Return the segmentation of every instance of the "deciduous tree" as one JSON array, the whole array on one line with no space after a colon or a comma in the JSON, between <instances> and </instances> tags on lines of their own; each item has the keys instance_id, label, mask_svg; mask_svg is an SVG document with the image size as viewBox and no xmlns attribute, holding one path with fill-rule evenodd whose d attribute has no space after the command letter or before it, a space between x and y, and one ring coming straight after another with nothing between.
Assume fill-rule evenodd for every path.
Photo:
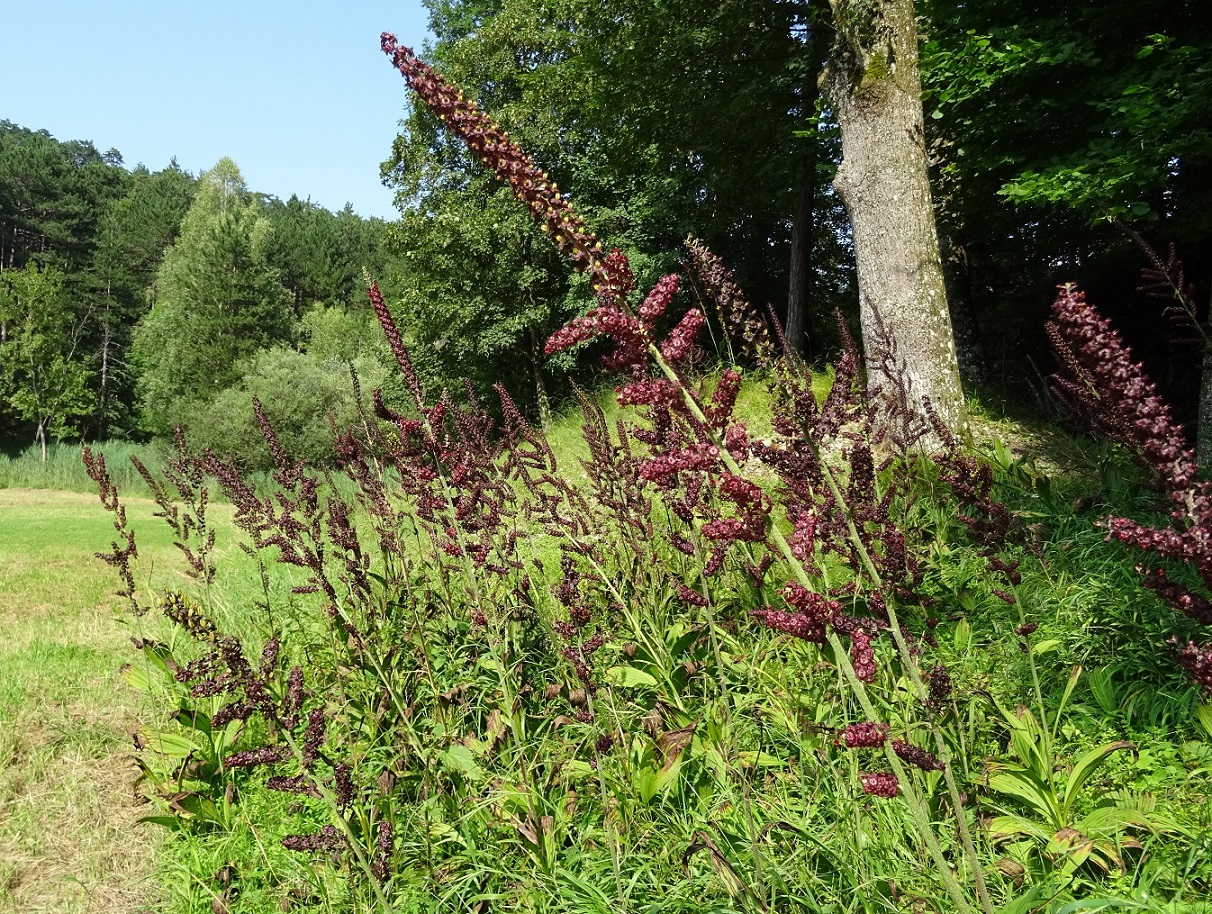
<instances>
[{"instance_id":1,"label":"deciduous tree","mask_svg":"<svg viewBox=\"0 0 1212 914\"><path fill-rule=\"evenodd\" d=\"M907 420L925 420L923 401L928 399L939 418L953 430L962 424L964 402L938 244L927 165L918 61L918 34L912 0L832 0L835 39L824 79L827 98L841 127L843 155L834 183L850 214L858 272L861 318L870 385L889 391L903 391Z\"/></svg>"},{"instance_id":2,"label":"deciduous tree","mask_svg":"<svg viewBox=\"0 0 1212 914\"><path fill-rule=\"evenodd\" d=\"M137 327L132 351L139 371L138 389L146 428L167 435L190 404L210 398L239 378L241 360L264 347L288 340L294 331L289 295L265 257L264 245L270 229L255 199L249 194L235 163L225 158L200 178L198 191L182 225L179 238L166 255L158 271L152 310Z\"/></svg>"},{"instance_id":3,"label":"deciduous tree","mask_svg":"<svg viewBox=\"0 0 1212 914\"><path fill-rule=\"evenodd\" d=\"M45 462L48 436L59 436L89 412L92 403L88 388L92 372L81 355L84 322L65 290L63 273L56 267L30 263L18 270L8 270L0 275L0 325L5 329L0 338L0 386L9 407L21 422L33 424L35 442Z\"/></svg>"}]
</instances>

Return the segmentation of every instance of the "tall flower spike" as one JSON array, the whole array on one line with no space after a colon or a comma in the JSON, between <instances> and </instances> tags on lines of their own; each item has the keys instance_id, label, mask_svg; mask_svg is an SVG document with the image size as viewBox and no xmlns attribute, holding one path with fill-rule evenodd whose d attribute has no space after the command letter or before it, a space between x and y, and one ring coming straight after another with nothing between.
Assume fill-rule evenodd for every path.
<instances>
[{"instance_id":1,"label":"tall flower spike","mask_svg":"<svg viewBox=\"0 0 1212 914\"><path fill-rule=\"evenodd\" d=\"M1063 286L1053 306L1053 316L1047 328L1063 370L1052 378L1058 392L1079 415L1116 442L1124 445L1170 498L1172 506L1170 527L1148 526L1126 517L1109 517L1104 523L1109 539L1185 563L1199 574L1205 588L1212 591L1212 484L1197 479L1197 464L1181 426L1173 420L1169 409L1119 336L1074 286ZM1178 582L1169 580L1163 570L1142 568L1145 584L1178 611L1205 625L1212 619L1212 603L1206 594L1192 592ZM1212 692L1212 646L1190 644L1176 648L1178 661L1203 688Z\"/></svg>"},{"instance_id":2,"label":"tall flower spike","mask_svg":"<svg viewBox=\"0 0 1212 914\"><path fill-rule=\"evenodd\" d=\"M750 305L720 257L713 252L699 239L690 236L685 243L689 261L707 296L717 307L721 322L745 356L763 364L769 362L774 353L774 347L764 320Z\"/></svg>"},{"instance_id":3,"label":"tall flower spike","mask_svg":"<svg viewBox=\"0 0 1212 914\"><path fill-rule=\"evenodd\" d=\"M1065 370L1052 377L1058 394L1077 413L1113 439L1129 448L1136 459L1155 474L1169 493L1190 489L1195 480L1197 469L1193 454L1187 447L1183 428L1172 419L1169 409L1117 333L1073 285L1061 286L1046 329Z\"/></svg>"},{"instance_id":4,"label":"tall flower spike","mask_svg":"<svg viewBox=\"0 0 1212 914\"><path fill-rule=\"evenodd\" d=\"M394 35L384 32L381 37L381 47L420 99L503 183L508 184L517 198L524 203L556 245L573 263L578 271L589 271L599 292L609 292L626 279L607 269L600 241L585 226L584 221L561 195L555 182L474 102L417 56L410 47L399 46Z\"/></svg>"}]
</instances>

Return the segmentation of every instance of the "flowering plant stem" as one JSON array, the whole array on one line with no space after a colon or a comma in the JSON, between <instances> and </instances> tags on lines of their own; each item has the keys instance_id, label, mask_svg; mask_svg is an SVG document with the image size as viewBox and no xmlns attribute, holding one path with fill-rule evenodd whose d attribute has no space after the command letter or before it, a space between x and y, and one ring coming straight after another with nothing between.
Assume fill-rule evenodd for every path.
<instances>
[{"instance_id":1,"label":"flowering plant stem","mask_svg":"<svg viewBox=\"0 0 1212 914\"><path fill-rule=\"evenodd\" d=\"M324 779L308 768L304 768L304 773L319 796L333 811L332 817L345 840L366 880L373 890L378 908L385 914L392 914L394 909L387 898L379 879L375 875L373 868L344 814L336 796ZM303 750L287 728L283 728L281 735L295 757L299 759L303 758Z\"/></svg>"},{"instance_id":2,"label":"flowering plant stem","mask_svg":"<svg viewBox=\"0 0 1212 914\"><path fill-rule=\"evenodd\" d=\"M946 860L942 849L932 828L926 807L909 778L906 769L889 744L885 744L884 752L905 793L905 798L918 830L950 894L960 911L969 912L974 910ZM962 846L969 863L980 907L984 914L993 914L993 908L978 856L964 816L960 794L950 764L944 764L943 773L952 802ZM827 636L843 675L868 719L877 720L877 714L864 683L857 677L845 648L836 632L830 630ZM925 700L928 692L902 633L891 599L887 603L889 624L899 652L919 700ZM678 389L689 412L707 429L710 423L697 402L680 377L654 344L649 344L647 352L669 381ZM777 525L769 524L769 537L803 586L812 587L812 582L800 560L794 554L790 544ZM843 510L850 538L874 584L882 580L849 512ZM846 501L829 466L821 461L823 477L838 506L844 508ZM731 474L741 475L743 470L719 440L720 460ZM938 725L932 718L929 723L941 758L945 757L947 748Z\"/></svg>"}]
</instances>

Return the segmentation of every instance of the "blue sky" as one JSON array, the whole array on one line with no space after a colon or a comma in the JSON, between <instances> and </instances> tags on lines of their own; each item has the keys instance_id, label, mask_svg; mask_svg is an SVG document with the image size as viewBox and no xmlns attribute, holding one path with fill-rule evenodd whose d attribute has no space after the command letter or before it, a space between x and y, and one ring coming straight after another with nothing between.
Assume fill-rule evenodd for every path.
<instances>
[{"instance_id":1,"label":"blue sky","mask_svg":"<svg viewBox=\"0 0 1212 914\"><path fill-rule=\"evenodd\" d=\"M391 190L379 184L379 163L387 157L406 103L406 84L379 49L379 34L386 29L419 50L426 37L427 17L420 0L349 0L338 2L258 0L163 3L146 0L11 0L0 15L0 117L32 129L46 129L59 140L91 140L101 152L116 147L129 168L140 162L157 171L175 156L181 166L196 175L227 155L237 162L251 190L288 198L292 193L335 211L349 202L361 216L395 217Z\"/></svg>"}]
</instances>

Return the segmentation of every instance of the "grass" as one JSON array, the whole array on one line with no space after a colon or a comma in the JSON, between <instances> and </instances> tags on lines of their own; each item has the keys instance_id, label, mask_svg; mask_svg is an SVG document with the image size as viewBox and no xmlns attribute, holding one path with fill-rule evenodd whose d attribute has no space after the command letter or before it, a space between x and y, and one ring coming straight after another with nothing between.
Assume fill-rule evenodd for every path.
<instances>
[{"instance_id":1,"label":"grass","mask_svg":"<svg viewBox=\"0 0 1212 914\"><path fill-rule=\"evenodd\" d=\"M159 714L121 678L120 668L134 659L129 638L147 634L125 611L113 572L93 555L106 550L114 532L95 495L49 489L0 488L0 624L5 635L0 647L0 910L76 914L158 911L165 900L156 874L160 829L135 823L150 811L139 801L131 735L137 724ZM165 525L153 516L154 503L135 498L123 500L138 531L143 585L150 591L185 580ZM224 534L229 533L230 507L218 504L211 511L220 528L220 549L225 573L217 582L216 602L229 607L244 605L261 586L255 568ZM78 483L62 466L56 478ZM162 621L144 617L150 629L164 628Z\"/></svg>"},{"instance_id":2,"label":"grass","mask_svg":"<svg viewBox=\"0 0 1212 914\"><path fill-rule=\"evenodd\" d=\"M545 715L519 717L527 736L514 748L490 735L499 682L475 632L437 627L443 640L398 642L434 669L453 724L447 733L422 718L407 723L427 748L424 760L400 755L401 775L428 786L395 806L402 864L392 884L399 910L515 909L541 911L746 911L755 892L789 910L888 911L897 892L930 892L921 857L897 805L873 803L853 790L859 762L823 735L840 722L836 678L813 649L756 630L721 592L718 666L704 637L681 638L690 626L668 597L636 611L633 653L612 661L648 678L603 694L627 739L589 765L593 731L569 722L560 734L544 730ZM227 828L171 836L134 822L153 808L136 806L129 733L137 721L162 728L166 714L128 687L117 670L135 657L110 570L91 556L109 543L112 530L94 495L8 487L0 495L0 712L0 910L267 914L280 910L353 911L342 871L280 847L283 834L314 831L327 821L317 807L261 787L256 772L238 776L236 814ZM1212 884L1212 823L1206 802L1212 768L1212 729L1199 723L1199 697L1166 661L1162 643L1176 620L1139 586L1131 555L1106 542L1091 522L1101 513L1148 507L1138 492L1097 474L1106 460L1072 439L985 418L976 435L1037 453L1036 466L1082 468L1036 492L1025 482L1014 509L1029 528L1019 595L1040 627L1029 648L1041 667L1045 704L1054 709L1074 663L1087 668L1058 726L1057 771L1096 743L1131 739L1142 751L1114 755L1081 799L1080 816L1107 797L1143 797L1181 820L1183 834L1139 835L1145 847L1121 873L1082 872L1083 885L1122 900L1143 892L1172 897L1166 914L1207 914L1190 900ZM1015 634L1019 610L991 597L975 579L982 563L955 550L930 581L943 618L934 659L949 664L957 686L957 770L977 804L994 804L983 766L1009 752L993 705L1031 704L1028 661ZM223 630L240 632L253 653L274 623L305 637L307 601L289 594L298 576L271 569L270 594L276 620L263 619L258 567L232 542L229 505L211 505L219 538L219 577L207 601ZM138 533L144 593L185 582L166 530L147 501L124 499ZM514 753L544 762L548 787L532 790L558 841L541 860L523 839L526 810ZM645 735L649 690L669 735L682 726L692 734L665 784L663 755ZM549 435L563 467L580 477L581 417L558 416ZM760 435L767 402L759 382L744 388L736 416ZM1044 879L1050 868L1038 849L985 847L1035 866L1029 879ZM908 720L914 711L891 683L879 694L889 720ZM184 637L150 614L140 624L188 652ZM63 458L60 485L85 488L88 481ZM535 690L568 674L542 659ZM1013 883L1000 878L995 892L1002 901L1019 894ZM838 904L857 890L869 898L859 907ZM424 707L425 683L406 680ZM608 424L624 416L603 398ZM611 858L613 841L623 841L621 864Z\"/></svg>"},{"instance_id":3,"label":"grass","mask_svg":"<svg viewBox=\"0 0 1212 914\"><path fill-rule=\"evenodd\" d=\"M147 910L155 836L133 826L137 815L128 734L141 713L137 696L124 687L117 670L129 659L129 627L120 620L112 573L92 555L107 546L111 530L94 497L50 490L0 489L0 620L5 636L0 646L0 873L0 905L15 911L78 912L128 912ZM168 559L169 544L148 539L147 557ZM150 519L151 504L135 502L129 506L133 516Z\"/></svg>"},{"instance_id":4,"label":"grass","mask_svg":"<svg viewBox=\"0 0 1212 914\"><path fill-rule=\"evenodd\" d=\"M43 489L94 494L97 488L82 469L82 444L57 442L48 447L46 461L42 460L39 448L30 447L11 455L0 452L0 490L8 488ZM103 453L116 483L125 495L146 496L150 494L144 482L130 462L130 456L137 455L154 473L163 464L164 449L157 445L139 445L120 440L92 446L94 450Z\"/></svg>"}]
</instances>

